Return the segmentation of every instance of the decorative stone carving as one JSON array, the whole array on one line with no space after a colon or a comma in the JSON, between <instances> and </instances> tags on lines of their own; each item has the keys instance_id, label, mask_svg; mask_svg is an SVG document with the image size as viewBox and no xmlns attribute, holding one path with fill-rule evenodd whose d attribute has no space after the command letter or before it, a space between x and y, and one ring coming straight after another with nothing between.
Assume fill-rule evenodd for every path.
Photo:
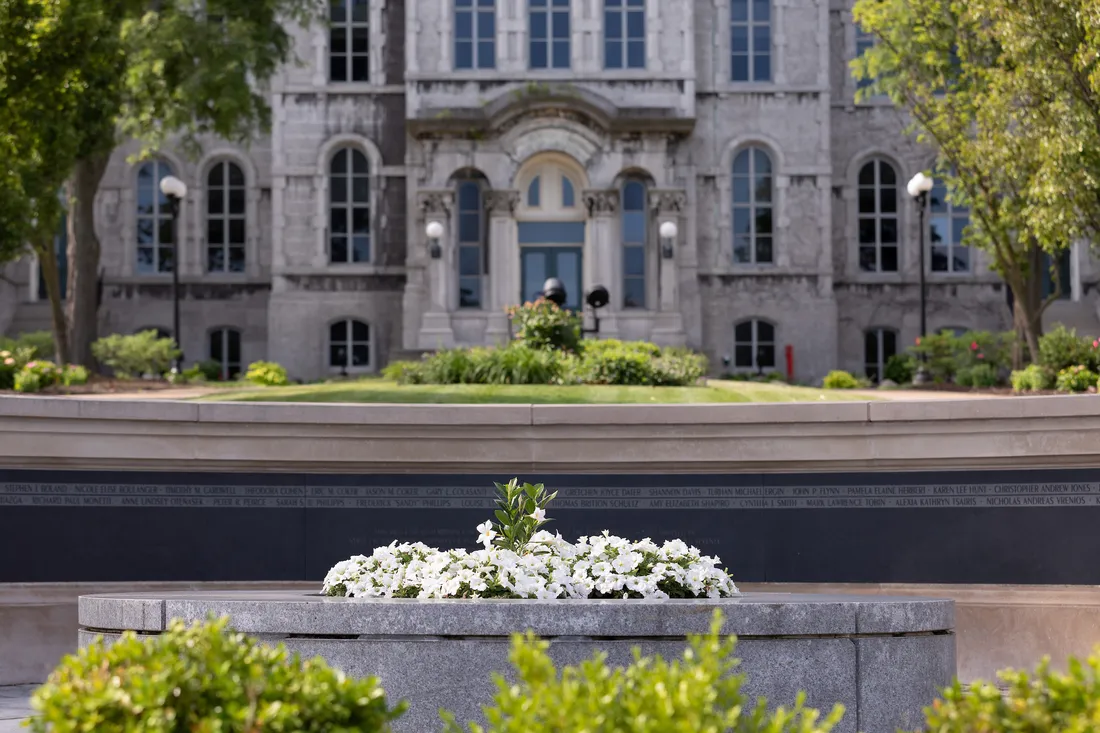
<instances>
[{"instance_id":1,"label":"decorative stone carving","mask_svg":"<svg viewBox=\"0 0 1100 733\"><path fill-rule=\"evenodd\" d=\"M492 214L510 216L513 214L519 203L520 199L520 192L513 190L490 190L485 192L484 197L484 203L487 210Z\"/></svg>"},{"instance_id":2,"label":"decorative stone carving","mask_svg":"<svg viewBox=\"0 0 1100 733\"><path fill-rule=\"evenodd\" d=\"M686 193L681 190L655 190L650 191L649 197L650 209L659 214L682 214L686 206Z\"/></svg>"},{"instance_id":3,"label":"decorative stone carving","mask_svg":"<svg viewBox=\"0 0 1100 733\"><path fill-rule=\"evenodd\" d=\"M418 208L423 219L433 216L448 218L454 204L454 193L450 190L425 190L418 193Z\"/></svg>"},{"instance_id":4,"label":"decorative stone carving","mask_svg":"<svg viewBox=\"0 0 1100 733\"><path fill-rule=\"evenodd\" d=\"M617 213L619 209L619 194L618 190L609 189L607 190L587 190L583 192L582 197L585 205L591 216L604 215L613 215Z\"/></svg>"}]
</instances>

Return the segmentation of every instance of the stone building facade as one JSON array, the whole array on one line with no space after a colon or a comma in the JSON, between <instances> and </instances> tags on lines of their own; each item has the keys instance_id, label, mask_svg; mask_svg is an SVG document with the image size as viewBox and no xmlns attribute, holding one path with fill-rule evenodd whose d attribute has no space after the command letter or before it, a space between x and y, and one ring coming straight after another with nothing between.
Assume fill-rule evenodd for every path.
<instances>
[{"instance_id":1,"label":"stone building facade","mask_svg":"<svg viewBox=\"0 0 1100 733\"><path fill-rule=\"evenodd\" d=\"M171 172L190 186L179 219L183 349L189 362L214 357L230 372L261 357L281 362L298 379L373 372L392 359L457 344L491 344L509 337L504 307L535 296L546 276L562 278L573 306L596 284L607 286L612 301L600 313L600 336L693 346L709 355L715 371L788 369L788 350L795 379L812 381L834 368L876 375L889 354L904 349L919 333L920 234L916 206L904 190L909 177L931 165L934 156L903 133L904 118L884 99L857 103L848 63L870 40L855 29L847 0L334 0L330 25L296 31L299 64L287 68L272 87L272 135L245 149L210 140L197 161L165 149L156 160L133 162L134 147L119 148L98 192L98 229L103 248L102 333L171 328L171 223L155 190L156 179ZM936 190L927 217L928 328L1007 328L1006 289L981 253L956 246L967 217ZM0 331L17 332L49 327L34 262L12 265L0 285ZM1088 333L1098 333L1096 282L1100 269L1080 245L1061 264L1071 287L1048 315ZM669 221L677 225L674 239L659 235ZM442 237L427 239L430 223L441 225Z\"/></svg>"}]
</instances>

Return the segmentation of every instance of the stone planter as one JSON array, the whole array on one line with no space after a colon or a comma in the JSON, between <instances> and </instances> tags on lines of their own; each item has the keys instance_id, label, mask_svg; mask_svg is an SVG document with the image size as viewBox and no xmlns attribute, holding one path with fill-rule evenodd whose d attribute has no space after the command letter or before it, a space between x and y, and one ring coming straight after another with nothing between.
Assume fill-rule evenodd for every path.
<instances>
[{"instance_id":1,"label":"stone planter","mask_svg":"<svg viewBox=\"0 0 1100 733\"><path fill-rule=\"evenodd\" d=\"M550 653L559 664L580 662L599 650L607 651L611 664L628 664L632 647L674 658L683 652L686 634L706 632L716 607L725 615L724 633L739 636L736 654L747 677L746 692L753 698L764 694L773 705L790 704L800 688L806 691L809 704L827 711L837 701L848 708L839 732L888 733L920 726L921 711L955 675L954 602L915 598L778 594L747 594L736 599L655 601L401 600L346 599L283 591L215 591L82 596L79 601L80 643L84 647L98 635L111 639L124 630L159 633L170 619L201 620L210 615L228 615L234 628L270 642L280 641L306 657L318 655L351 675L377 675L391 699L407 699L412 707L397 727L404 733L440 731L439 708L451 710L462 720L482 720L480 709L492 696L491 672L508 672L509 635L529 629L552 642Z\"/></svg>"}]
</instances>

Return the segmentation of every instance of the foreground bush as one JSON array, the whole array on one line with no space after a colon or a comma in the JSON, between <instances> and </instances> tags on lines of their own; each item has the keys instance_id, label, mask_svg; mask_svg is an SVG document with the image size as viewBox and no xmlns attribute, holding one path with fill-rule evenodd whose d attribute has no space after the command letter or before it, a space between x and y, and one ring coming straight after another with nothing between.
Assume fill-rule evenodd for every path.
<instances>
[{"instance_id":1,"label":"foreground bush","mask_svg":"<svg viewBox=\"0 0 1100 733\"><path fill-rule=\"evenodd\" d=\"M245 378L250 383L261 386L285 386L290 383L286 369L275 362L258 361L249 365Z\"/></svg>"},{"instance_id":2,"label":"foreground bush","mask_svg":"<svg viewBox=\"0 0 1100 733\"><path fill-rule=\"evenodd\" d=\"M27 360L36 358L47 360L53 359L55 355L55 345L52 333L48 331L35 331L21 334L13 338L6 338L0 337L0 351L17 352L27 352Z\"/></svg>"},{"instance_id":3,"label":"foreground bush","mask_svg":"<svg viewBox=\"0 0 1100 733\"><path fill-rule=\"evenodd\" d=\"M1055 385L1056 374L1048 368L1033 363L1024 369L1012 372L1011 377L1012 388L1017 392L1033 392L1053 389Z\"/></svg>"},{"instance_id":4,"label":"foreground bush","mask_svg":"<svg viewBox=\"0 0 1100 733\"><path fill-rule=\"evenodd\" d=\"M1058 373L1055 385L1056 391L1069 393L1084 392L1091 387L1096 387L1099 378L1096 373L1081 365L1067 367Z\"/></svg>"},{"instance_id":5,"label":"foreground bush","mask_svg":"<svg viewBox=\"0 0 1100 733\"><path fill-rule=\"evenodd\" d=\"M1011 332L995 333L984 331L970 331L959 335L947 330L938 333L924 336L909 350L914 359L925 359L925 366L933 380L938 383L956 382L960 372L984 365L990 366L995 375L1010 365L1011 346L1015 337Z\"/></svg>"},{"instance_id":6,"label":"foreground bush","mask_svg":"<svg viewBox=\"0 0 1100 733\"><path fill-rule=\"evenodd\" d=\"M860 380L848 372L840 370L835 370L828 373L823 380L823 387L827 389L836 389L840 390L847 389L856 389L865 386Z\"/></svg>"},{"instance_id":7,"label":"foreground bush","mask_svg":"<svg viewBox=\"0 0 1100 733\"><path fill-rule=\"evenodd\" d=\"M910 354L895 354L887 360L884 371L884 377L899 385L908 384L912 382L916 372L916 361Z\"/></svg>"},{"instance_id":8,"label":"foreground bush","mask_svg":"<svg viewBox=\"0 0 1100 733\"><path fill-rule=\"evenodd\" d=\"M473 733L651 733L680 731L694 733L827 733L839 723L845 709L839 705L823 720L817 710L804 707L804 694L800 693L793 707L769 712L763 698L754 705L742 691L745 675L733 673L738 663L733 657L735 639L720 639L721 615L716 613L709 635L689 637L689 647L682 660L667 661L659 656L643 657L636 649L634 662L626 669L608 668L603 652L579 665L557 669L547 653L549 644L531 634L514 636L510 657L518 681L515 685L500 675L493 675L497 688L493 705L485 708L487 728L471 723L467 729ZM447 733L462 733L463 729L450 713L443 713Z\"/></svg>"},{"instance_id":9,"label":"foreground bush","mask_svg":"<svg viewBox=\"0 0 1100 733\"><path fill-rule=\"evenodd\" d=\"M127 335L117 334L98 339L92 346L93 355L100 363L110 368L119 379L131 379L149 375L158 377L167 372L172 362L179 354L175 342L172 338L158 338L156 330L148 330L137 334Z\"/></svg>"},{"instance_id":10,"label":"foreground bush","mask_svg":"<svg viewBox=\"0 0 1100 733\"><path fill-rule=\"evenodd\" d=\"M190 731L197 733L257 733L261 731L307 733L383 733L391 730L390 723L404 712L404 703L390 709L377 679L349 679L319 659L304 662L281 646L271 648L227 629L227 619L188 627L176 620L162 636L139 636L127 631L109 650L101 640L63 660L31 700L36 714L29 727L36 733L69 733L99 731L146 733L172 733Z\"/></svg>"},{"instance_id":11,"label":"foreground bush","mask_svg":"<svg viewBox=\"0 0 1100 733\"><path fill-rule=\"evenodd\" d=\"M680 348L661 348L649 342L626 342L608 339L585 341L575 375L578 382L592 384L633 386L688 386L694 384L705 375L707 367L705 356Z\"/></svg>"},{"instance_id":12,"label":"foreground bush","mask_svg":"<svg viewBox=\"0 0 1100 733\"><path fill-rule=\"evenodd\" d=\"M1100 353L1094 340L1078 336L1074 329L1067 329L1061 325L1039 337L1039 354L1038 363L1056 373L1070 367L1081 365L1092 371L1100 371Z\"/></svg>"},{"instance_id":13,"label":"foreground bush","mask_svg":"<svg viewBox=\"0 0 1100 733\"><path fill-rule=\"evenodd\" d=\"M956 376L956 383L961 386L967 387L986 388L997 386L1000 382L1000 376L997 369L992 364L979 364L960 369Z\"/></svg>"}]
</instances>

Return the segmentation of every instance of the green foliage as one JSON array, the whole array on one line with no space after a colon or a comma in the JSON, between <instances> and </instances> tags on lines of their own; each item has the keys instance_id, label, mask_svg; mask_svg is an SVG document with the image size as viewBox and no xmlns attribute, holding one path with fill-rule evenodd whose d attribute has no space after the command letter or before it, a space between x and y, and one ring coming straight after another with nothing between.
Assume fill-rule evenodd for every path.
<instances>
[{"instance_id":1,"label":"green foliage","mask_svg":"<svg viewBox=\"0 0 1100 733\"><path fill-rule=\"evenodd\" d=\"M1056 375L1052 370L1037 364L1033 364L1022 370L1013 371L1011 375L1011 382L1013 389L1017 392L1033 392L1053 389L1055 385Z\"/></svg>"},{"instance_id":2,"label":"green foliage","mask_svg":"<svg viewBox=\"0 0 1100 733\"><path fill-rule=\"evenodd\" d=\"M1014 338L1013 333L993 333L986 331L969 331L957 336L948 329L936 334L928 334L911 347L910 354L917 359L924 358L929 375L938 383L957 381L957 375L964 370L972 374L972 368L982 365L992 366L992 373L998 374L1000 370L1008 367L1010 358L1010 348Z\"/></svg>"},{"instance_id":3,"label":"green foliage","mask_svg":"<svg viewBox=\"0 0 1100 733\"><path fill-rule=\"evenodd\" d=\"M838 370L833 370L826 375L823 381L823 387L827 389L855 389L866 386L862 381L846 371Z\"/></svg>"},{"instance_id":4,"label":"green foliage","mask_svg":"<svg viewBox=\"0 0 1100 733\"><path fill-rule=\"evenodd\" d=\"M916 371L916 361L910 354L895 354L888 359L885 366L884 373L885 378L894 382L899 385L907 384L911 383Z\"/></svg>"},{"instance_id":5,"label":"green foliage","mask_svg":"<svg viewBox=\"0 0 1100 733\"><path fill-rule=\"evenodd\" d=\"M0 351L30 351L29 358L51 359L55 358L55 344L52 334L46 330L21 334L13 338L0 338Z\"/></svg>"},{"instance_id":6,"label":"green foliage","mask_svg":"<svg viewBox=\"0 0 1100 733\"><path fill-rule=\"evenodd\" d=\"M222 366L219 362L212 360L203 360L192 367L196 369L203 380L212 382L221 380L222 374Z\"/></svg>"},{"instance_id":7,"label":"green foliage","mask_svg":"<svg viewBox=\"0 0 1100 733\"><path fill-rule=\"evenodd\" d=\"M682 348L662 348L647 342L626 342L610 339L584 341L581 359L576 372L576 381L589 384L648 386L691 386L706 374L707 362L704 356Z\"/></svg>"},{"instance_id":8,"label":"green foliage","mask_svg":"<svg viewBox=\"0 0 1100 733\"><path fill-rule=\"evenodd\" d=\"M958 680L943 692L943 696L925 710L925 732L930 733L1045 733L1049 732L1080 733L1096 730L1100 714L1100 659L1094 653L1083 662L1070 658L1065 674L1049 670L1049 659L1044 659L1034 672L1009 670L998 673L1004 692L992 683L977 681L964 688Z\"/></svg>"},{"instance_id":9,"label":"green foliage","mask_svg":"<svg viewBox=\"0 0 1100 733\"><path fill-rule=\"evenodd\" d=\"M246 381L256 385L274 387L285 386L290 383L286 369L277 363L264 361L258 361L249 365L245 377Z\"/></svg>"},{"instance_id":10,"label":"green foliage","mask_svg":"<svg viewBox=\"0 0 1100 733\"><path fill-rule=\"evenodd\" d=\"M1070 366L1083 365L1094 371L1100 371L1100 350L1096 341L1078 336L1075 329L1067 329L1061 324L1054 329L1044 334L1039 340L1039 364L1055 372L1059 372Z\"/></svg>"},{"instance_id":11,"label":"green foliage","mask_svg":"<svg viewBox=\"0 0 1100 733\"><path fill-rule=\"evenodd\" d=\"M384 368L382 372L384 378L395 382L399 384L423 384L424 361L392 361Z\"/></svg>"},{"instance_id":12,"label":"green foliage","mask_svg":"<svg viewBox=\"0 0 1100 733\"><path fill-rule=\"evenodd\" d=\"M959 370L956 376L956 384L966 387L987 388L997 386L1001 380L997 369L990 364L979 364L971 366L966 366Z\"/></svg>"},{"instance_id":13,"label":"green foliage","mask_svg":"<svg viewBox=\"0 0 1100 733\"><path fill-rule=\"evenodd\" d=\"M149 330L132 335L116 334L99 339L92 346L93 354L98 361L111 369L119 379L130 379L147 375L160 376L167 372L172 362L179 353L172 338L158 338L156 330Z\"/></svg>"},{"instance_id":14,"label":"green foliage","mask_svg":"<svg viewBox=\"0 0 1100 733\"><path fill-rule=\"evenodd\" d=\"M16 374L14 380L14 391L21 393L34 393L38 392L45 387L40 373L32 371L28 371L24 369Z\"/></svg>"},{"instance_id":15,"label":"green foliage","mask_svg":"<svg viewBox=\"0 0 1100 733\"><path fill-rule=\"evenodd\" d=\"M1076 365L1065 368L1058 372L1055 385L1056 391L1069 393L1084 392L1091 387L1095 388L1100 377L1094 372L1082 365Z\"/></svg>"},{"instance_id":16,"label":"green foliage","mask_svg":"<svg viewBox=\"0 0 1100 733\"><path fill-rule=\"evenodd\" d=\"M708 636L692 636L682 660L666 661L661 656L644 657L635 649L634 662L625 669L608 667L603 652L577 666L568 666L559 671L547 654L549 644L530 633L514 636L510 656L518 681L514 684L500 675L494 676L497 689L493 706L485 708L487 727L469 723L470 733L559 733L565 731L606 733L827 733L837 725L845 710L839 705L823 719L817 710L804 707L804 694L799 694L793 707L769 711L763 698L754 707L742 691L745 675L734 673L739 661L733 658L735 638L720 638L721 616L717 611ZM452 714L443 713L447 733L463 733Z\"/></svg>"},{"instance_id":17,"label":"green foliage","mask_svg":"<svg viewBox=\"0 0 1100 733\"><path fill-rule=\"evenodd\" d=\"M61 378L61 382L65 387L74 386L80 386L86 384L89 379L89 372L85 367L77 365L66 365L62 371Z\"/></svg>"},{"instance_id":18,"label":"green foliage","mask_svg":"<svg viewBox=\"0 0 1100 733\"><path fill-rule=\"evenodd\" d=\"M491 525L496 534L492 541L496 546L521 555L526 552L533 536L542 526L552 520L545 519L545 511L548 504L557 496L557 492L547 494L544 484L533 485L528 483L520 485L516 477L505 484L495 483L497 494L495 516L497 521Z\"/></svg>"},{"instance_id":19,"label":"green foliage","mask_svg":"<svg viewBox=\"0 0 1100 733\"><path fill-rule=\"evenodd\" d=\"M300 733L389 733L390 723L404 713L404 703L390 708L376 678L357 680L331 668L320 658L303 662L282 646L270 647L228 629L224 619L188 626L175 619L160 636L140 636L128 631L110 648L100 639L75 655L66 656L31 700L35 714L30 723L32 733L74 733L92 731L142 733L276 731Z\"/></svg>"},{"instance_id":20,"label":"green foliage","mask_svg":"<svg viewBox=\"0 0 1100 733\"><path fill-rule=\"evenodd\" d=\"M578 314L562 308L543 298L507 309L514 328L516 339L533 349L577 351L581 337L581 319Z\"/></svg>"}]
</instances>

